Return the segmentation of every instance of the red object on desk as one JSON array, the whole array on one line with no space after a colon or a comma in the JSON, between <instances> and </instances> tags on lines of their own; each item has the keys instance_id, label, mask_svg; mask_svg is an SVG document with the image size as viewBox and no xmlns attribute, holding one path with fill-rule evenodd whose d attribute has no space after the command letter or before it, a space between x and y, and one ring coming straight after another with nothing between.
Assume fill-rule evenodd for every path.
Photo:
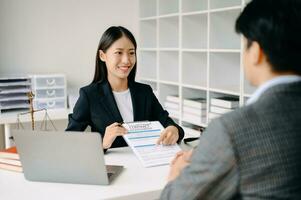
<instances>
[{"instance_id":1,"label":"red object on desk","mask_svg":"<svg viewBox=\"0 0 301 200\"><path fill-rule=\"evenodd\" d=\"M24 171L22 169L21 163L19 159L19 155L15 146L8 148L0 151L0 169L3 169L13 171L20 172Z\"/></svg>"},{"instance_id":2,"label":"red object on desk","mask_svg":"<svg viewBox=\"0 0 301 200\"><path fill-rule=\"evenodd\" d=\"M15 159L19 159L19 153L18 155L16 146L15 146L8 148L0 151L0 158Z\"/></svg>"}]
</instances>

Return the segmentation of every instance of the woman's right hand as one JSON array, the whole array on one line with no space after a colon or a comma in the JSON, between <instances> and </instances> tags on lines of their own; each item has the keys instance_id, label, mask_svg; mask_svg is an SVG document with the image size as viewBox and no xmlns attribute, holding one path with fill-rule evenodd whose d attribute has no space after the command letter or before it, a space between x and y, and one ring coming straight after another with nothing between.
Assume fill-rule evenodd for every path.
<instances>
[{"instance_id":1,"label":"woman's right hand","mask_svg":"<svg viewBox=\"0 0 301 200\"><path fill-rule=\"evenodd\" d=\"M117 136L121 136L127 133L127 129L126 129L119 123L116 122L106 127L105 134L103 138L103 148L106 149L110 148L112 144L116 138Z\"/></svg>"}]
</instances>

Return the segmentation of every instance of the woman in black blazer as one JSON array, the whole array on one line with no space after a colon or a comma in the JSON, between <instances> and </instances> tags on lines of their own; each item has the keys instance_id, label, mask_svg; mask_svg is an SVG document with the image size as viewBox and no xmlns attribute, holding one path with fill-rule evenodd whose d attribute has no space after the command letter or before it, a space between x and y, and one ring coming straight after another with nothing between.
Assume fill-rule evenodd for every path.
<instances>
[{"instance_id":1,"label":"woman in black blazer","mask_svg":"<svg viewBox=\"0 0 301 200\"><path fill-rule=\"evenodd\" d=\"M69 115L69 123L66 131L84 131L88 125L92 131L100 133L103 139L103 148L107 149L111 147L117 147L128 146L121 136L127 132L125 128L120 126L122 122L139 121L148 120L152 121L157 120L165 127L158 142L167 145L174 144L181 141L184 135L183 129L179 126L168 116L168 112L164 110L154 94L150 86L145 84L135 82L136 66L136 49L137 47L135 39L131 32L121 26L115 27L113 26L105 31L100 40L96 56L96 65L94 78L91 84L80 89L80 96L74 108L73 113Z\"/></svg>"}]
</instances>

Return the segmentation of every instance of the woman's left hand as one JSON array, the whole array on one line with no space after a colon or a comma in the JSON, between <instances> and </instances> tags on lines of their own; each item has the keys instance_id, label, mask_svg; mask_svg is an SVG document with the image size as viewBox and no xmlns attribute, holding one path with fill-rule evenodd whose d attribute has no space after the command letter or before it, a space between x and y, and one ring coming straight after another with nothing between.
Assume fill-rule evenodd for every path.
<instances>
[{"instance_id":1,"label":"woman's left hand","mask_svg":"<svg viewBox=\"0 0 301 200\"><path fill-rule=\"evenodd\" d=\"M170 145L172 145L176 143L179 138L179 135L177 127L173 126L169 126L165 128L162 132L160 137L157 142L157 144Z\"/></svg>"}]
</instances>

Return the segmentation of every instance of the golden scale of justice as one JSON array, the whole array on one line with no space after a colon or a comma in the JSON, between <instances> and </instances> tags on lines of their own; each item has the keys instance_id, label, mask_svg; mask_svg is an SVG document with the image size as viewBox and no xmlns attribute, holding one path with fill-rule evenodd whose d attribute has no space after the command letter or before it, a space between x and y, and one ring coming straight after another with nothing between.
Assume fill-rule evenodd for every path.
<instances>
[{"instance_id":1,"label":"golden scale of justice","mask_svg":"<svg viewBox=\"0 0 301 200\"><path fill-rule=\"evenodd\" d=\"M20 113L18 113L17 118L17 129L21 129L23 130L25 129L20 119L21 116L30 114L31 120L31 126L32 130L35 130L35 124L34 113L44 111L45 113L39 130L48 131L51 129L47 129L47 121L49 120L50 123L55 131L57 131L57 130L49 116L46 108L42 109L34 110L33 105L33 101L34 95L31 90L30 92L27 93L27 94L29 101L30 104L29 111ZM12 135L11 137L8 138L13 141L14 141L14 139Z\"/></svg>"},{"instance_id":2,"label":"golden scale of justice","mask_svg":"<svg viewBox=\"0 0 301 200\"><path fill-rule=\"evenodd\" d=\"M44 111L45 113L43 119L41 123L40 130L46 131L50 129L47 129L47 121L49 121L55 131L57 130L49 116L47 112L47 109L42 109L34 110L33 105L33 101L34 95L32 91L31 91L27 93L27 94L29 101L30 104L29 111L21 113L20 112L17 116L17 128L20 129L24 129L24 127L20 119L21 116L30 114L31 120L31 126L32 130L35 130L35 124L34 113Z\"/></svg>"}]
</instances>

